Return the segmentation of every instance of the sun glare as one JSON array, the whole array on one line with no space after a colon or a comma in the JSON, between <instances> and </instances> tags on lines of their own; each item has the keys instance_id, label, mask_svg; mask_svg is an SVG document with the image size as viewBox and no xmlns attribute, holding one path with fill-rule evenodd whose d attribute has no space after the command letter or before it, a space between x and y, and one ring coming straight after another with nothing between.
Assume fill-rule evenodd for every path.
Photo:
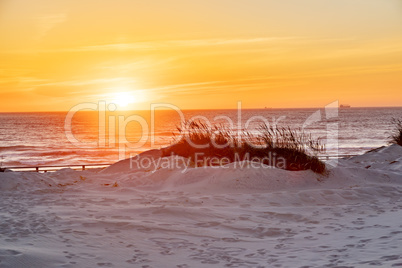
<instances>
[{"instance_id":1,"label":"sun glare","mask_svg":"<svg viewBox=\"0 0 402 268\"><path fill-rule=\"evenodd\" d=\"M128 108L131 104L144 102L145 100L145 96L144 92L137 90L134 90L130 91L120 92L114 93L114 94L111 102L115 104L120 108Z\"/></svg>"},{"instance_id":2,"label":"sun glare","mask_svg":"<svg viewBox=\"0 0 402 268\"><path fill-rule=\"evenodd\" d=\"M130 104L134 102L134 95L129 92L118 92L120 93L116 93L115 98L114 96L113 103L114 103L120 107L126 107Z\"/></svg>"}]
</instances>

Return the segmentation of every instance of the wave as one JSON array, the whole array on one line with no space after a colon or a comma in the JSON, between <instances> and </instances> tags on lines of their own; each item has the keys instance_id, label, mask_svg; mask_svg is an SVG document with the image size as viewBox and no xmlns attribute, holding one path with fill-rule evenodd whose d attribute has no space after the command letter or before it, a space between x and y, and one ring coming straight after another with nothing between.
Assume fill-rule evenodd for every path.
<instances>
[{"instance_id":1,"label":"wave","mask_svg":"<svg viewBox=\"0 0 402 268\"><path fill-rule=\"evenodd\" d=\"M14 145L12 146L0 146L0 152L13 151L22 151L33 150L37 150L39 147L23 145Z\"/></svg>"},{"instance_id":2,"label":"wave","mask_svg":"<svg viewBox=\"0 0 402 268\"><path fill-rule=\"evenodd\" d=\"M75 151L57 151L35 152L30 155L41 156L56 156L54 157L61 156L105 156L118 154L118 151L90 151L82 150L79 150Z\"/></svg>"}]
</instances>

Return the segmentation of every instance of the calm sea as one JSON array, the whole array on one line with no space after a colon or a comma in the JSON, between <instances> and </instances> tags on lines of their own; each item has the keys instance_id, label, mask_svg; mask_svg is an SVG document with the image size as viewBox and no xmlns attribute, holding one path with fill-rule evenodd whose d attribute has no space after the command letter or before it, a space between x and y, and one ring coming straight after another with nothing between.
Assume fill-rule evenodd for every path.
<instances>
[{"instance_id":1,"label":"calm sea","mask_svg":"<svg viewBox=\"0 0 402 268\"><path fill-rule=\"evenodd\" d=\"M320 138L327 147L327 154L360 154L370 149L386 145L394 126L391 124L392 118L402 118L402 107L397 108L348 108L330 112L323 109L282 109L236 110L188 110L181 113L174 110L157 110L153 117L150 111L111 112L83 111L75 113L72 117L65 112L35 113L0 113L0 162L3 167L37 165L58 165L106 163L112 163L129 156L152 148L158 148L169 145L173 140L173 133L177 131L176 127L180 125L181 118L203 120L208 122L225 124L235 129L246 129L253 132L263 123L294 128L303 128L315 137Z\"/></svg>"}]
</instances>

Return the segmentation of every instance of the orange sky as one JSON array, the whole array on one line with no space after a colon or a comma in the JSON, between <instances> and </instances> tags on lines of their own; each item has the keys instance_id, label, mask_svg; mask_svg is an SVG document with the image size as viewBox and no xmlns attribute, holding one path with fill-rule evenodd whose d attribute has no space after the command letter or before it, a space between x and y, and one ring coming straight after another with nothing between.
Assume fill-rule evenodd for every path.
<instances>
[{"instance_id":1,"label":"orange sky","mask_svg":"<svg viewBox=\"0 0 402 268\"><path fill-rule=\"evenodd\" d=\"M151 103L171 103L183 109L235 108L241 100L244 108L279 107L322 107L336 100L355 106L402 106L402 1L398 0L288 0L280 1L258 0L171 0L127 1L0 0L0 112L23 111L53 111L68 110L78 103L104 101L117 103L123 109L147 109Z\"/></svg>"}]
</instances>

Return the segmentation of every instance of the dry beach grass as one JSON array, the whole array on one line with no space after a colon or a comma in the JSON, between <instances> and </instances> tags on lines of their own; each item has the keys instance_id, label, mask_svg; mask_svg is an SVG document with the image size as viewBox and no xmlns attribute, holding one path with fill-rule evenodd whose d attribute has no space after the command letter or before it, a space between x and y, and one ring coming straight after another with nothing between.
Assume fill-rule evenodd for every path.
<instances>
[{"instance_id":1,"label":"dry beach grass","mask_svg":"<svg viewBox=\"0 0 402 268\"><path fill-rule=\"evenodd\" d=\"M163 150L163 156L177 155L193 159L199 165L214 165L213 159L218 163L223 159L228 163L247 159L251 159L283 169L297 171L310 169L315 172L321 174L325 173L325 164L318 159L315 155L308 155L307 150L313 153L313 154L324 150L325 148L320 141L305 133L301 130L293 130L288 127L281 128L264 125L260 126L257 133L252 133L245 131L235 131L222 125L211 126L198 121L192 121L190 122L185 122L182 127L178 127L179 134L174 143L174 144Z\"/></svg>"}]
</instances>

